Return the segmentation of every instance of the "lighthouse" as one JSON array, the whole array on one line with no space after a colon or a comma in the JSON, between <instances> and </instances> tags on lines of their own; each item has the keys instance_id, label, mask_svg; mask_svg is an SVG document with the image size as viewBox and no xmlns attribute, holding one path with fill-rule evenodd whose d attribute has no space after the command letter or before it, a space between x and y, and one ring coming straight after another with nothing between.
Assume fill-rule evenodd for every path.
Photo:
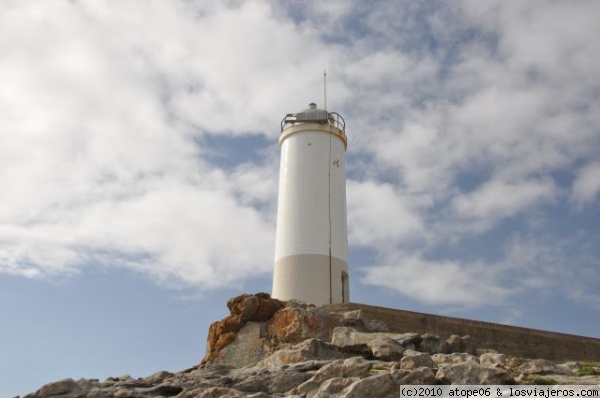
<instances>
[{"instance_id":1,"label":"lighthouse","mask_svg":"<svg viewBox=\"0 0 600 398\"><path fill-rule=\"evenodd\" d=\"M282 119L279 141L280 153L280 166L273 287L273 297L282 300L298 300L319 305L349 302L348 246L347 239L345 166L345 155L347 144L344 119L338 114L317 108L316 104L311 103L308 108L297 113L288 114Z\"/></svg>"}]
</instances>

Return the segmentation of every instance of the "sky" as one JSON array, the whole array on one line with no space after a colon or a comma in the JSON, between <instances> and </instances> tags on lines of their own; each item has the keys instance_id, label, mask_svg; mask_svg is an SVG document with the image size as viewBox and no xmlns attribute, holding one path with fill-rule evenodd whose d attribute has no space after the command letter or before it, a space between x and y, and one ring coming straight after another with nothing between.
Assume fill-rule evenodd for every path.
<instances>
[{"instance_id":1,"label":"sky","mask_svg":"<svg viewBox=\"0 0 600 398\"><path fill-rule=\"evenodd\" d=\"M505 2L501 0L411 1L176 0L172 1L90 0L0 0L0 331L0 396L24 395L49 382L68 377L101 378L129 374L139 378L160 370L178 371L196 365L203 356L209 324L227 315L226 300L238 294L271 291L279 165L278 138L281 118L314 102L323 106L323 71L327 69L327 108L344 116L349 143L346 161L351 301L355 302L596 337L600 337L600 26L600 3L594 0Z\"/></svg>"}]
</instances>

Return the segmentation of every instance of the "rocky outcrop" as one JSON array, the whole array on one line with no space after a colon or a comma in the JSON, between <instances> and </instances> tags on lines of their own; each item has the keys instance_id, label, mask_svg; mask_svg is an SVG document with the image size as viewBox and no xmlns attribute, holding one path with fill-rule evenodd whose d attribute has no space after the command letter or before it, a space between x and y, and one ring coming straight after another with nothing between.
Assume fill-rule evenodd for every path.
<instances>
[{"instance_id":1,"label":"rocky outcrop","mask_svg":"<svg viewBox=\"0 0 600 398\"><path fill-rule=\"evenodd\" d=\"M580 364L574 362L558 364L546 360L509 357L489 350L478 352L475 342L468 336L451 336L447 338L430 334L406 333L391 333L383 322L366 318L358 310L331 314L327 308L295 302L283 302L272 299L266 293L242 295L228 301L230 316L210 326L207 344L207 352L200 365L177 373L162 371L144 378L112 377L102 381L95 379L67 379L48 384L23 398L69 398L216 397L220 396L264 398L271 397L397 397L399 386L405 384L525 384L541 382L559 382L563 384L599 384L600 376L575 376ZM595 364L585 364L589 368Z\"/></svg>"},{"instance_id":2,"label":"rocky outcrop","mask_svg":"<svg viewBox=\"0 0 600 398\"><path fill-rule=\"evenodd\" d=\"M207 351L204 362L219 358L222 354L223 348L233 342L241 328L248 322L261 322L271 319L275 313L284 307L284 303L278 300L271 298L269 294L265 293L258 293L254 295L249 294L245 294L229 299L227 305L231 315L222 320L214 323L209 328L207 340Z\"/></svg>"}]
</instances>

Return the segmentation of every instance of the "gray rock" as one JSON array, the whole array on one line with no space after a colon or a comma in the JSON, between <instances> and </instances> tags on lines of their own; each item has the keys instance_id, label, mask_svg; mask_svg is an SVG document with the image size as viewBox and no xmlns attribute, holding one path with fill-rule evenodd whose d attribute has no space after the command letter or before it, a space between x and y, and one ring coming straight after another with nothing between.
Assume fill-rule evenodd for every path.
<instances>
[{"instance_id":1,"label":"gray rock","mask_svg":"<svg viewBox=\"0 0 600 398\"><path fill-rule=\"evenodd\" d=\"M404 369L408 370L415 369L422 367L426 367L431 368L435 366L434 362L432 358L429 354L419 352L415 353L412 351L408 350L410 355L405 355L400 361L399 369Z\"/></svg>"},{"instance_id":2,"label":"gray rock","mask_svg":"<svg viewBox=\"0 0 600 398\"><path fill-rule=\"evenodd\" d=\"M359 332L353 328L345 327L336 327L333 331L331 343L343 351L353 353L364 355L369 355L371 351L367 344L369 340L376 338L372 334Z\"/></svg>"},{"instance_id":3,"label":"gray rock","mask_svg":"<svg viewBox=\"0 0 600 398\"><path fill-rule=\"evenodd\" d=\"M479 358L470 354L464 353L455 353L451 354L436 354L432 356L433 361L439 365L464 364L474 364L476 365L481 364Z\"/></svg>"},{"instance_id":4,"label":"gray rock","mask_svg":"<svg viewBox=\"0 0 600 398\"><path fill-rule=\"evenodd\" d=\"M272 398L272 395L270 395L266 393L262 392L257 392L259 393L249 394L251 395L246 395L246 398Z\"/></svg>"},{"instance_id":5,"label":"gray rock","mask_svg":"<svg viewBox=\"0 0 600 398\"><path fill-rule=\"evenodd\" d=\"M277 393L284 393L289 391L303 383L309 379L311 375L307 373L287 372L276 372L270 380L267 387L267 391L272 394Z\"/></svg>"},{"instance_id":6,"label":"gray rock","mask_svg":"<svg viewBox=\"0 0 600 398\"><path fill-rule=\"evenodd\" d=\"M310 379L298 386L297 391L301 394L307 393L316 389L324 382L329 379L336 378L355 378L357 379L369 376L373 365L375 362L367 360L361 357L355 357L344 360L338 360L330 363L324 366Z\"/></svg>"},{"instance_id":7,"label":"gray rock","mask_svg":"<svg viewBox=\"0 0 600 398\"><path fill-rule=\"evenodd\" d=\"M176 398L218 398L222 397L233 398L241 398L248 395L231 388L219 387L213 387L205 389L198 389L187 392L181 395Z\"/></svg>"},{"instance_id":8,"label":"gray rock","mask_svg":"<svg viewBox=\"0 0 600 398\"><path fill-rule=\"evenodd\" d=\"M386 372L370 376L359 380L350 385L340 396L346 398L382 397L398 397L398 390L399 386L396 381L391 375L392 374Z\"/></svg>"},{"instance_id":9,"label":"gray rock","mask_svg":"<svg viewBox=\"0 0 600 398\"><path fill-rule=\"evenodd\" d=\"M183 391L183 387L166 383L157 385L148 388L136 389L136 391L144 395L149 396L172 397L177 395Z\"/></svg>"},{"instance_id":10,"label":"gray rock","mask_svg":"<svg viewBox=\"0 0 600 398\"><path fill-rule=\"evenodd\" d=\"M526 375L533 374L571 374L571 371L560 368L553 362L548 360L542 359L533 359L526 361L515 369L519 373Z\"/></svg>"},{"instance_id":11,"label":"gray rock","mask_svg":"<svg viewBox=\"0 0 600 398\"><path fill-rule=\"evenodd\" d=\"M404 333L394 337L394 340L406 348L409 348L414 349L414 348L421 340L421 335L417 333Z\"/></svg>"},{"instance_id":12,"label":"gray rock","mask_svg":"<svg viewBox=\"0 0 600 398\"><path fill-rule=\"evenodd\" d=\"M76 382L71 378L69 378L54 382L45 385L33 394L26 395L25 398L52 398L56 397L65 398L80 398L85 396L85 390Z\"/></svg>"},{"instance_id":13,"label":"gray rock","mask_svg":"<svg viewBox=\"0 0 600 398\"><path fill-rule=\"evenodd\" d=\"M421 367L413 370L399 369L392 369L391 373L398 385L432 385L436 383L436 378L434 373L432 369L427 367Z\"/></svg>"},{"instance_id":14,"label":"gray rock","mask_svg":"<svg viewBox=\"0 0 600 398\"><path fill-rule=\"evenodd\" d=\"M349 311L342 313L343 324L346 326L361 328L365 326L365 320L363 317L362 311L360 309L358 310Z\"/></svg>"},{"instance_id":15,"label":"gray rock","mask_svg":"<svg viewBox=\"0 0 600 398\"><path fill-rule=\"evenodd\" d=\"M463 352L472 354L476 354L477 348L475 343L473 339L469 336L464 336L452 335L446 341L448 345L448 353L459 353Z\"/></svg>"},{"instance_id":16,"label":"gray rock","mask_svg":"<svg viewBox=\"0 0 600 398\"><path fill-rule=\"evenodd\" d=\"M401 345L405 348L414 342L421 340L420 335L411 333L403 334L380 332L367 333L358 331L355 329L347 327L337 327L333 329L332 340L332 344L339 348L339 350L350 353L368 356L372 354L372 351L369 346L369 342L379 339L391 339Z\"/></svg>"},{"instance_id":17,"label":"gray rock","mask_svg":"<svg viewBox=\"0 0 600 398\"><path fill-rule=\"evenodd\" d=\"M159 371L143 379L146 382L152 385L159 384L166 380L167 379L173 377L174 375L173 373L165 371Z\"/></svg>"},{"instance_id":18,"label":"gray rock","mask_svg":"<svg viewBox=\"0 0 600 398\"><path fill-rule=\"evenodd\" d=\"M503 369L486 367L478 364L457 364L455 365L443 366L439 368L436 374L436 378L440 383L445 384L471 385L494 384L502 385L505 384L515 384L515 380L509 372Z\"/></svg>"},{"instance_id":19,"label":"gray rock","mask_svg":"<svg viewBox=\"0 0 600 398\"><path fill-rule=\"evenodd\" d=\"M492 353L484 353L479 356L479 361L481 365L489 367L502 367L506 365L506 357L504 354Z\"/></svg>"},{"instance_id":20,"label":"gray rock","mask_svg":"<svg viewBox=\"0 0 600 398\"><path fill-rule=\"evenodd\" d=\"M326 380L320 384L317 388L312 388L307 391L303 391L299 386L298 391L302 394L306 394L306 398L316 398L335 397L342 396L342 391L355 382L359 380L359 378L341 378L335 377Z\"/></svg>"},{"instance_id":21,"label":"gray rock","mask_svg":"<svg viewBox=\"0 0 600 398\"><path fill-rule=\"evenodd\" d=\"M576 371L577 370L581 367L579 363L577 362L566 362L564 363L556 365L563 371L567 371L571 373Z\"/></svg>"},{"instance_id":22,"label":"gray rock","mask_svg":"<svg viewBox=\"0 0 600 398\"><path fill-rule=\"evenodd\" d=\"M380 360L387 361L396 361L401 359L405 350L405 348L394 340L388 337L384 337L368 341L367 345L371 351L374 357Z\"/></svg>"},{"instance_id":23,"label":"gray rock","mask_svg":"<svg viewBox=\"0 0 600 398\"><path fill-rule=\"evenodd\" d=\"M304 362L311 360L334 360L348 357L348 355L339 352L333 345L315 338L310 338L298 344L289 346L278 350L269 356L257 363L257 366L270 367L279 367L283 365Z\"/></svg>"},{"instance_id":24,"label":"gray rock","mask_svg":"<svg viewBox=\"0 0 600 398\"><path fill-rule=\"evenodd\" d=\"M308 372L317 370L330 363L330 360L311 360L303 362L296 363L289 365L285 365L281 368L293 372Z\"/></svg>"},{"instance_id":25,"label":"gray rock","mask_svg":"<svg viewBox=\"0 0 600 398\"><path fill-rule=\"evenodd\" d=\"M440 338L439 336L427 333L421 336L421 341L418 343L417 348L420 351L426 352L431 354L446 353L448 352L449 347L448 343Z\"/></svg>"}]
</instances>

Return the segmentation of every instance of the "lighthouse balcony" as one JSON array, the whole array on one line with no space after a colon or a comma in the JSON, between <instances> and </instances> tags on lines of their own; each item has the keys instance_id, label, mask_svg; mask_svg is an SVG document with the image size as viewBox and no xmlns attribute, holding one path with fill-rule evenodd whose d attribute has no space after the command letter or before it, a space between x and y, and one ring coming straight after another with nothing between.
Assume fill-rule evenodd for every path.
<instances>
[{"instance_id":1,"label":"lighthouse balcony","mask_svg":"<svg viewBox=\"0 0 600 398\"><path fill-rule=\"evenodd\" d=\"M286 115L281 122L281 132L291 127L301 124L310 123L327 124L338 129L341 133L345 135L345 122L341 115L335 112L328 112L324 110L318 109L312 103L310 108L304 111L297 113L291 113Z\"/></svg>"}]
</instances>

